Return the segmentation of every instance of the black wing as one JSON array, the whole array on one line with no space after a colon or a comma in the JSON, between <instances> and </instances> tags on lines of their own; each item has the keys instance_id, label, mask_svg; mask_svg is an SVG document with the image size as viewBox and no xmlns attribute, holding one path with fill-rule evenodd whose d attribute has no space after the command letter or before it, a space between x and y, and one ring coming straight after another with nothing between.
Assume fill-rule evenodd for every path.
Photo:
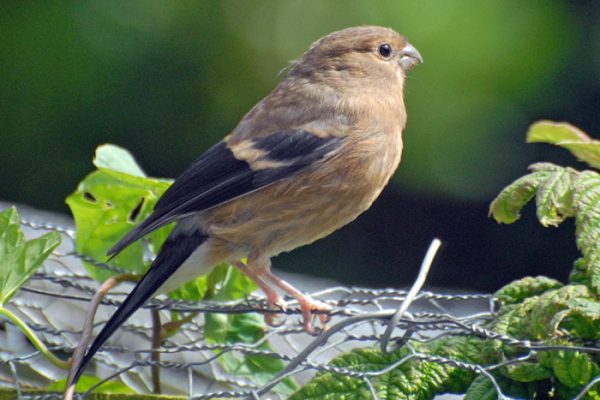
<instances>
[{"instance_id":1,"label":"black wing","mask_svg":"<svg viewBox=\"0 0 600 400\"><path fill-rule=\"evenodd\" d=\"M327 158L338 148L344 138L337 137L320 137L306 130L299 129L279 132L252 140L253 147L266 153L259 161L273 161L274 168L253 169L251 164L243 160L239 160L223 141L212 147L191 165L173 184L158 201L152 214L110 249L108 254L115 255L134 242L152 231L191 213L206 210L262 188L291 175L320 160Z\"/></svg>"}]
</instances>

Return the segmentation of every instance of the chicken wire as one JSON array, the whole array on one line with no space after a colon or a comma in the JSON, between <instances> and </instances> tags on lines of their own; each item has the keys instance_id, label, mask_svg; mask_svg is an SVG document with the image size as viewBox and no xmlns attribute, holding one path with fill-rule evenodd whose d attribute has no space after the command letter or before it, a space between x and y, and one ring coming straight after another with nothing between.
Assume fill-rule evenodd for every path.
<instances>
[{"instance_id":1,"label":"chicken wire","mask_svg":"<svg viewBox=\"0 0 600 400\"><path fill-rule=\"evenodd\" d=\"M264 339L254 344L209 344L203 338L203 314L208 313L268 313L264 298L255 294L236 302L204 302L192 303L161 298L151 300L142 308L158 311L164 322L171 311L199 314L156 349L151 348L152 322L148 311L138 312L121 327L95 357L87 372L106 380L119 380L138 392L150 393L155 389L152 374L159 371L162 392L186 396L190 399L280 399L286 397L272 390L277 383L290 376L301 386L308 382L317 372L327 371L364 380L373 399L378 399L371 380L410 360L419 360L450 365L474 371L491 379L501 399L505 397L491 373L499 368L532 360L538 351L559 349L597 353L600 349L595 347L579 348L543 345L532 341L520 340L485 329L484 324L495 316L495 303L492 295L445 293L420 290L411 298L405 290L331 286L330 282L290 276L280 273L313 296L333 306L330 328L326 333L313 337L303 332L300 310L291 299L279 327L265 327ZM74 251L74 230L67 225L23 219L22 224L27 236L38 236L40 231L57 231L63 235L63 242L8 306L34 330L55 354L66 360L78 345L87 304L100 285L87 275L82 261L90 262L101 268L115 269ZM66 372L52 364L39 353L9 321L5 321L5 329L0 332L0 387L15 388L18 399L61 399L62 395L25 393L26 388L42 388L66 376ZM526 354L497 364L479 365L417 352L409 342L427 342L440 337L470 335L502 342L523 349ZM410 350L407 356L380 370L361 372L327 364L331 359L354 348L368 346L391 349L406 345ZM282 361L286 366L277 376L259 384L247 377L233 376L223 369L217 357L230 352L238 355L247 354L265 355ZM104 299L96 315L94 334L102 326L130 289L129 284L122 284ZM576 398L581 399L600 379L596 376ZM271 351L260 347L265 341L269 342ZM85 393L75 398L85 398Z\"/></svg>"}]
</instances>

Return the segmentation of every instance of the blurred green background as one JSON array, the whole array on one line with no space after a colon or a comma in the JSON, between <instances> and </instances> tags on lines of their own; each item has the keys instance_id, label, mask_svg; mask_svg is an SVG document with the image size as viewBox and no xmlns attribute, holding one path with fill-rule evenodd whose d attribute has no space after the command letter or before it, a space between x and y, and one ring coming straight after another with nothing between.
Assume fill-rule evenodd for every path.
<instances>
[{"instance_id":1,"label":"blurred green background","mask_svg":"<svg viewBox=\"0 0 600 400\"><path fill-rule=\"evenodd\" d=\"M429 284L490 291L524 274L545 274L564 279L576 254L572 225L553 231L537 226L531 207L518 225L500 227L487 217L487 205L500 189L525 171L528 164L541 159L578 166L565 151L541 145L526 145L523 138L528 125L539 119L567 120L594 136L600 136L600 1L468 1L464 0L392 1L115 1L93 0L84 2L33 2L3 1L0 5L0 160L0 199L28 204L39 208L67 212L64 199L91 169L91 158L96 145L109 142L128 148L151 176L175 177L201 153L231 130L248 109L277 84L280 71L317 39L334 30L361 24L387 25L407 35L426 61L410 74L405 96L409 115L402 166L390 186L372 208L357 221L328 238L274 260L277 268L335 278L349 285L398 286L412 282L430 239L438 235L447 245L430 277Z\"/></svg>"}]
</instances>

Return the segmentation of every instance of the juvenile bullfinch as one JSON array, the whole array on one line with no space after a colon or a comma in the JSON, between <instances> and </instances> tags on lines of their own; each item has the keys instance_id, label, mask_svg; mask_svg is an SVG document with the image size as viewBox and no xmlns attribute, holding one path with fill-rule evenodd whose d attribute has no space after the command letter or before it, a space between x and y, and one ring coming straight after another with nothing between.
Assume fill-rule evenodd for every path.
<instances>
[{"instance_id":1,"label":"juvenile bullfinch","mask_svg":"<svg viewBox=\"0 0 600 400\"><path fill-rule=\"evenodd\" d=\"M421 55L406 39L392 29L373 26L361 26L334 32L316 41L289 69L287 74L274 90L247 113L232 132L202 155L178 178L157 203L151 215L110 249L109 254L114 255L154 230L175 221L176 225L147 272L112 316L89 348L75 376L75 382L89 361L116 329L153 295L170 291L223 262L233 263L263 289L270 307L277 308L285 305L275 288L279 288L297 300L302 311L305 331L312 333L313 310L326 311L330 306L310 298L270 272L270 258L321 238L352 221L372 204L399 165L402 148L402 133L406 120L403 92L406 73L422 61ZM319 312L322 325L327 322L327 316Z\"/></svg>"}]
</instances>

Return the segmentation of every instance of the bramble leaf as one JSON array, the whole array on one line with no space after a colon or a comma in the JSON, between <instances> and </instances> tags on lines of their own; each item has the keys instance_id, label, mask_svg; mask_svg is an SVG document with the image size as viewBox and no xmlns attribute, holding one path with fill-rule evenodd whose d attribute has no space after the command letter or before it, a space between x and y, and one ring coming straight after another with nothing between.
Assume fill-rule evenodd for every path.
<instances>
[{"instance_id":1,"label":"bramble leaf","mask_svg":"<svg viewBox=\"0 0 600 400\"><path fill-rule=\"evenodd\" d=\"M44 261L61 242L61 235L56 232L49 232L37 238L26 241L20 229L20 218L15 208L11 207L0 212L0 306L6 304L30 278L34 274Z\"/></svg>"},{"instance_id":2,"label":"bramble leaf","mask_svg":"<svg viewBox=\"0 0 600 400\"><path fill-rule=\"evenodd\" d=\"M592 139L584 132L572 125L567 123L547 121L539 121L531 126L527 133L527 143L541 143L539 142L554 144L567 149L578 159L586 163L595 168L600 168L600 141Z\"/></svg>"},{"instance_id":3,"label":"bramble leaf","mask_svg":"<svg viewBox=\"0 0 600 400\"><path fill-rule=\"evenodd\" d=\"M369 348L355 349L338 357L331 362L332 366L343 368L359 372L372 372L381 371L395 364L399 363L396 367L385 373L371 376L370 381L379 400L420 400L431 399L438 393L460 393L465 391L475 375L472 371L446 364L404 359L411 354L407 346L393 353L386 354L377 349ZM332 372L320 372L313 380L291 396L288 400L332 400L336 399L359 400L372 398L368 385L364 380ZM449 338L445 337L423 344L410 342L415 351L449 357L466 361L474 361L479 357L482 342L476 338L457 337Z\"/></svg>"},{"instance_id":4,"label":"bramble leaf","mask_svg":"<svg viewBox=\"0 0 600 400\"><path fill-rule=\"evenodd\" d=\"M490 214L497 222L509 224L514 222L520 218L520 211L536 194L540 186L545 187L546 195L542 198L536 200L544 202L544 206L546 211L542 214L542 218L548 214L548 218L552 218L559 207L562 208L562 203L556 204L554 200L561 199L565 196L564 189L565 178L559 179L559 184L550 184L556 181L556 177L563 174L565 168L549 163L538 163L530 166L531 173L520 178L502 190L500 194L493 200L490 206Z\"/></svg>"},{"instance_id":5,"label":"bramble leaf","mask_svg":"<svg viewBox=\"0 0 600 400\"><path fill-rule=\"evenodd\" d=\"M574 204L576 211L576 240L577 246L583 254L583 261L586 266L586 274L590 281L591 287L598 293L600 293L600 174L593 171L584 171L580 173L575 182Z\"/></svg>"},{"instance_id":6,"label":"bramble leaf","mask_svg":"<svg viewBox=\"0 0 600 400\"><path fill-rule=\"evenodd\" d=\"M538 295L548 290L555 289L561 287L562 285L559 281L543 276L538 276L536 277L526 277L512 282L498 290L495 294L495 297L503 304L514 304L520 302L526 298Z\"/></svg>"}]
</instances>

